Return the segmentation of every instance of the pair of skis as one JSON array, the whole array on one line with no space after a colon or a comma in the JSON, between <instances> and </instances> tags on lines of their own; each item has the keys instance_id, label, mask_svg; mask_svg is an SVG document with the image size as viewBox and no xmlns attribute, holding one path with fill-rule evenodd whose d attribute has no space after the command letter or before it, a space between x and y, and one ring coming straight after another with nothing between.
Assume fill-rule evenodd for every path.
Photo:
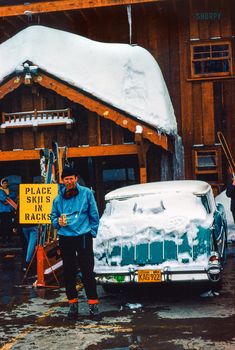
<instances>
[{"instance_id":1,"label":"pair of skis","mask_svg":"<svg viewBox=\"0 0 235 350\"><path fill-rule=\"evenodd\" d=\"M59 183L60 179L59 162L59 150L58 143L54 141L52 143L52 148L50 151L48 148L44 148L46 149L40 151L40 160L41 176L42 182L46 184L55 183Z\"/></svg>"},{"instance_id":2,"label":"pair of skis","mask_svg":"<svg viewBox=\"0 0 235 350\"><path fill-rule=\"evenodd\" d=\"M52 145L52 149L50 150L47 148L42 149L44 150L40 150L40 159L41 179L42 183L47 184L55 183L59 183L59 175L60 177L59 170L59 150L58 143L54 141L53 141ZM43 224L40 228L40 232L39 245L44 245L47 240L49 240L50 230L51 232L51 226L48 224Z\"/></svg>"},{"instance_id":3,"label":"pair of skis","mask_svg":"<svg viewBox=\"0 0 235 350\"><path fill-rule=\"evenodd\" d=\"M217 134L219 140L224 153L226 158L229 165L230 170L232 174L232 177L235 178L235 162L233 158L226 140L222 132L220 130Z\"/></svg>"}]
</instances>

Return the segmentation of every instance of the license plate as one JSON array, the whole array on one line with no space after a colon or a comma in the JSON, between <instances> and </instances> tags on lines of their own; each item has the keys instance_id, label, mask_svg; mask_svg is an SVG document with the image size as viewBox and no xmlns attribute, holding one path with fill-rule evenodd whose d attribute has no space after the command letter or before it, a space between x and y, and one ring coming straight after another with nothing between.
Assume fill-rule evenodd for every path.
<instances>
[{"instance_id":1,"label":"license plate","mask_svg":"<svg viewBox=\"0 0 235 350\"><path fill-rule=\"evenodd\" d=\"M159 282L161 282L161 270L139 270L138 273L138 282L141 283Z\"/></svg>"}]
</instances>

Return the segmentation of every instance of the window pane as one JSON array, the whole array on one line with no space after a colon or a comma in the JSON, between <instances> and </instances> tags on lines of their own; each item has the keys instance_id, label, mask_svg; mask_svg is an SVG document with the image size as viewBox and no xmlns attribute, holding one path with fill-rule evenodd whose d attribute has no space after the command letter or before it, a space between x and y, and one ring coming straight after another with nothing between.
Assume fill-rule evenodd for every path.
<instances>
[{"instance_id":1,"label":"window pane","mask_svg":"<svg viewBox=\"0 0 235 350\"><path fill-rule=\"evenodd\" d=\"M194 74L202 74L203 73L202 69L202 65L201 62L195 62L194 65Z\"/></svg>"},{"instance_id":2,"label":"window pane","mask_svg":"<svg viewBox=\"0 0 235 350\"><path fill-rule=\"evenodd\" d=\"M229 72L229 61L227 60L211 60L209 61L203 62L204 72L204 73L208 73L225 72Z\"/></svg>"},{"instance_id":3,"label":"window pane","mask_svg":"<svg viewBox=\"0 0 235 350\"><path fill-rule=\"evenodd\" d=\"M123 142L126 143L134 143L134 135L135 137L134 133L131 132L127 129L123 129Z\"/></svg>"},{"instance_id":4,"label":"window pane","mask_svg":"<svg viewBox=\"0 0 235 350\"><path fill-rule=\"evenodd\" d=\"M221 51L222 52L217 51L215 52L213 52L212 57L216 58L217 57L228 57L228 52L224 51L225 52Z\"/></svg>"},{"instance_id":5,"label":"window pane","mask_svg":"<svg viewBox=\"0 0 235 350\"><path fill-rule=\"evenodd\" d=\"M216 166L216 154L213 152L207 152L209 153L203 152L198 152L197 164L198 168L207 168L207 169L211 168L215 168Z\"/></svg>"},{"instance_id":6,"label":"window pane","mask_svg":"<svg viewBox=\"0 0 235 350\"><path fill-rule=\"evenodd\" d=\"M204 52L210 52L210 46L194 46L194 48L193 48L195 53Z\"/></svg>"},{"instance_id":7,"label":"window pane","mask_svg":"<svg viewBox=\"0 0 235 350\"><path fill-rule=\"evenodd\" d=\"M224 51L229 50L229 45L227 44L223 44L225 45L212 45L212 51Z\"/></svg>"},{"instance_id":8,"label":"window pane","mask_svg":"<svg viewBox=\"0 0 235 350\"><path fill-rule=\"evenodd\" d=\"M230 45L221 43L221 44L214 44L208 45L193 46L193 66L194 70L191 74L195 75L212 74L216 75L216 73L227 73L231 72L230 61Z\"/></svg>"},{"instance_id":9,"label":"window pane","mask_svg":"<svg viewBox=\"0 0 235 350\"><path fill-rule=\"evenodd\" d=\"M194 59L206 58L210 58L210 53L198 53L194 55Z\"/></svg>"}]
</instances>

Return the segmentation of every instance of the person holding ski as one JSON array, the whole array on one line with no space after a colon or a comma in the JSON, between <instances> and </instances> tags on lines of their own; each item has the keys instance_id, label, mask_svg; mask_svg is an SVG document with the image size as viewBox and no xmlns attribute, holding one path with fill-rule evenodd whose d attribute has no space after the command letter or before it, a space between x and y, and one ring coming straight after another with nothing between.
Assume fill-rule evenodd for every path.
<instances>
[{"instance_id":1,"label":"person holding ski","mask_svg":"<svg viewBox=\"0 0 235 350\"><path fill-rule=\"evenodd\" d=\"M77 265L79 265L82 275L82 280L88 301L90 314L92 318L99 319L98 302L99 304L97 293L95 276L93 271L94 267L93 238L96 238L99 222L99 215L95 199L91 190L78 184L78 179L77 172L71 167L67 166L63 169L61 177L63 184L60 188L59 193L53 202L51 214L51 221L54 228L58 230L59 243L63 264L64 280L66 292L69 304L68 319L76 319L78 316L78 294L76 288Z\"/></svg>"},{"instance_id":2,"label":"person holding ski","mask_svg":"<svg viewBox=\"0 0 235 350\"><path fill-rule=\"evenodd\" d=\"M3 244L12 242L13 220L13 215L15 210L11 203L14 203L15 206L17 204L13 202L15 195L14 191L10 191L7 178L3 178L0 183L0 222L1 224L0 229L2 238L1 239Z\"/></svg>"},{"instance_id":3,"label":"person holding ski","mask_svg":"<svg viewBox=\"0 0 235 350\"><path fill-rule=\"evenodd\" d=\"M232 182L227 186L226 193L227 197L231 198L231 204L230 208L233 216L234 222L235 224L235 176L233 176Z\"/></svg>"}]
</instances>

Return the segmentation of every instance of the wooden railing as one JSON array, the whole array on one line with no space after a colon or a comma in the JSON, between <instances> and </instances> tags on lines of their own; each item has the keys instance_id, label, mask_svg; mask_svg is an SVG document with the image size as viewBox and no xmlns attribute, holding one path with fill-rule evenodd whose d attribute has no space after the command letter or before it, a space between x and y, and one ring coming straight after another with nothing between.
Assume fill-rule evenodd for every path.
<instances>
[{"instance_id":1,"label":"wooden railing","mask_svg":"<svg viewBox=\"0 0 235 350\"><path fill-rule=\"evenodd\" d=\"M2 124L9 123L14 123L30 121L45 121L49 119L54 120L52 119L67 118L71 118L71 112L70 108L65 108L67 109L49 110L43 110L39 111L37 110L21 112L5 113L3 111L2 116Z\"/></svg>"}]
</instances>

